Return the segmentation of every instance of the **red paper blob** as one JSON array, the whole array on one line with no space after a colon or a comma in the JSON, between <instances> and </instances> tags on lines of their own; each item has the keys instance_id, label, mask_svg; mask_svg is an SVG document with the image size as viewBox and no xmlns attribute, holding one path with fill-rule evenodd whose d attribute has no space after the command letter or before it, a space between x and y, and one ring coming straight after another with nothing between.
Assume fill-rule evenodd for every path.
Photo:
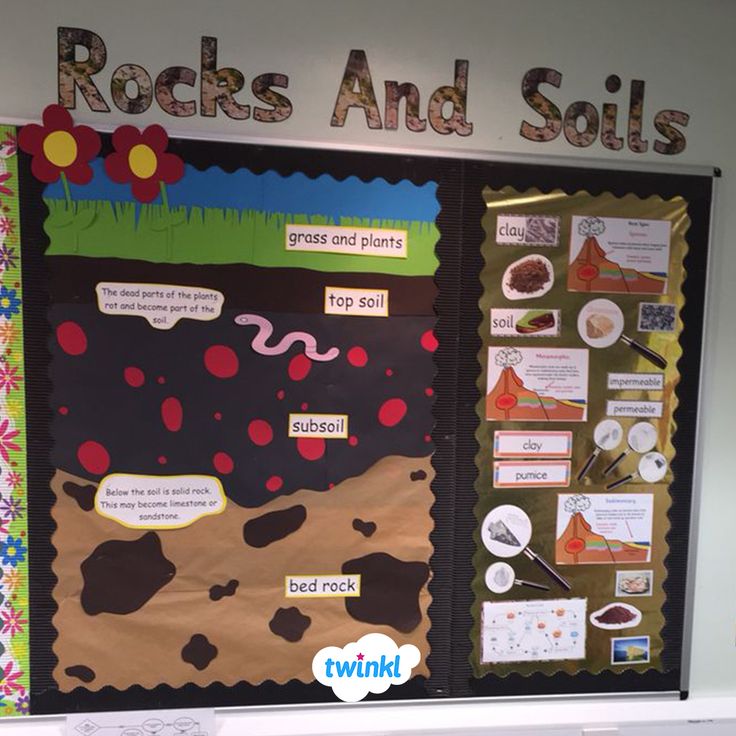
<instances>
[{"instance_id":1,"label":"red paper blob","mask_svg":"<svg viewBox=\"0 0 736 736\"><path fill-rule=\"evenodd\" d=\"M56 331L56 338L59 345L64 352L71 356L79 356L86 352L88 344L86 334L78 323L71 321L65 321L57 326Z\"/></svg>"},{"instance_id":2,"label":"red paper blob","mask_svg":"<svg viewBox=\"0 0 736 736\"><path fill-rule=\"evenodd\" d=\"M407 406L404 400L397 398L391 398L384 402L379 409L378 414L378 419L381 424L387 427L392 427L398 424L404 417L407 411Z\"/></svg>"},{"instance_id":3,"label":"red paper blob","mask_svg":"<svg viewBox=\"0 0 736 736\"><path fill-rule=\"evenodd\" d=\"M239 361L237 355L233 349L224 345L212 345L205 351L204 358L205 367L209 373L218 378L225 379L230 378L236 375L239 369Z\"/></svg>"},{"instance_id":4,"label":"red paper blob","mask_svg":"<svg viewBox=\"0 0 736 736\"><path fill-rule=\"evenodd\" d=\"M266 420L260 419L253 419L248 426L248 434L252 442L259 446L267 446L273 439L273 431L271 426Z\"/></svg>"},{"instance_id":5,"label":"red paper blob","mask_svg":"<svg viewBox=\"0 0 736 736\"><path fill-rule=\"evenodd\" d=\"M222 451L218 451L212 458L213 466L218 473L225 475L230 474L234 468L234 462L230 456L230 455Z\"/></svg>"},{"instance_id":6,"label":"red paper blob","mask_svg":"<svg viewBox=\"0 0 736 736\"><path fill-rule=\"evenodd\" d=\"M313 461L320 459L324 454L326 447L324 438L309 438L301 437L297 439L297 449L300 455L306 460Z\"/></svg>"},{"instance_id":7,"label":"red paper blob","mask_svg":"<svg viewBox=\"0 0 736 736\"><path fill-rule=\"evenodd\" d=\"M312 361L304 354L300 353L292 357L289 363L288 370L288 374L291 380L296 381L300 381L307 377L311 369Z\"/></svg>"},{"instance_id":8,"label":"red paper blob","mask_svg":"<svg viewBox=\"0 0 736 736\"><path fill-rule=\"evenodd\" d=\"M269 492L275 492L281 489L283 485L283 479L279 476L275 475L268 478L266 482L266 487Z\"/></svg>"},{"instance_id":9,"label":"red paper blob","mask_svg":"<svg viewBox=\"0 0 736 736\"><path fill-rule=\"evenodd\" d=\"M102 475L106 473L110 465L110 457L108 452L104 446L96 441L89 440L82 443L77 450L77 458L84 469L88 472L95 475Z\"/></svg>"},{"instance_id":10,"label":"red paper blob","mask_svg":"<svg viewBox=\"0 0 736 736\"><path fill-rule=\"evenodd\" d=\"M183 422L183 408L178 398L174 397L169 397L164 399L161 405L161 417L166 429L172 432L177 432L181 429Z\"/></svg>"},{"instance_id":11,"label":"red paper blob","mask_svg":"<svg viewBox=\"0 0 736 736\"><path fill-rule=\"evenodd\" d=\"M368 355L365 349L360 346L354 346L349 349L347 353L347 360L352 366L360 368L364 367L368 361Z\"/></svg>"},{"instance_id":12,"label":"red paper blob","mask_svg":"<svg viewBox=\"0 0 736 736\"><path fill-rule=\"evenodd\" d=\"M435 352L438 346L438 342L432 330L429 330L421 335L420 341L422 348L429 352Z\"/></svg>"},{"instance_id":13,"label":"red paper blob","mask_svg":"<svg viewBox=\"0 0 736 736\"><path fill-rule=\"evenodd\" d=\"M133 366L129 366L125 368L123 373L125 382L130 386L136 388L141 387L145 382L145 374L140 368Z\"/></svg>"}]
</instances>

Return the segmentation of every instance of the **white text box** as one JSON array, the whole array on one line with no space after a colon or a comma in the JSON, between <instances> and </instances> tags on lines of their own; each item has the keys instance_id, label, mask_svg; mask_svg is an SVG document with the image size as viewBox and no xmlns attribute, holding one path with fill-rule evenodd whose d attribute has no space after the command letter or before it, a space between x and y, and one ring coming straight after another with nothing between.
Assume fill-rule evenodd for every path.
<instances>
[{"instance_id":1,"label":"white text box","mask_svg":"<svg viewBox=\"0 0 736 736\"><path fill-rule=\"evenodd\" d=\"M515 462L511 461L499 461L494 463L493 488L519 488L568 487L570 483L570 473L571 465L570 461L548 461L544 462L528 461Z\"/></svg>"},{"instance_id":2,"label":"white text box","mask_svg":"<svg viewBox=\"0 0 736 736\"><path fill-rule=\"evenodd\" d=\"M361 574L347 574L345 575L286 575L285 580L285 597L292 598L339 597L360 597Z\"/></svg>"},{"instance_id":3,"label":"white text box","mask_svg":"<svg viewBox=\"0 0 736 736\"><path fill-rule=\"evenodd\" d=\"M288 437L293 438L301 437L310 438L341 439L348 438L348 415L304 413L294 413L289 415Z\"/></svg>"},{"instance_id":4,"label":"white text box","mask_svg":"<svg viewBox=\"0 0 736 736\"><path fill-rule=\"evenodd\" d=\"M286 224L285 247L287 251L328 253L395 258L408 258L408 232L404 230L395 230L391 229L299 224Z\"/></svg>"},{"instance_id":5,"label":"white text box","mask_svg":"<svg viewBox=\"0 0 736 736\"><path fill-rule=\"evenodd\" d=\"M334 315L384 317L389 317L389 290L383 289L346 288L341 287L325 286L324 313Z\"/></svg>"},{"instance_id":6,"label":"white text box","mask_svg":"<svg viewBox=\"0 0 736 736\"><path fill-rule=\"evenodd\" d=\"M608 390L647 390L658 391L663 390L664 382L664 375L655 373L608 373Z\"/></svg>"},{"instance_id":7,"label":"white text box","mask_svg":"<svg viewBox=\"0 0 736 736\"><path fill-rule=\"evenodd\" d=\"M555 457L567 458L571 457L572 443L572 432L568 431L511 431L502 430L494 432L494 458L546 457L550 458Z\"/></svg>"},{"instance_id":8,"label":"white text box","mask_svg":"<svg viewBox=\"0 0 736 736\"><path fill-rule=\"evenodd\" d=\"M614 417L647 417L658 418L662 416L663 406L663 402L649 401L619 401L609 400L607 403L607 415Z\"/></svg>"},{"instance_id":9,"label":"white text box","mask_svg":"<svg viewBox=\"0 0 736 736\"><path fill-rule=\"evenodd\" d=\"M175 326L180 319L191 319L201 321L209 321L219 318L225 298L221 292L209 288L164 284L101 282L96 285L97 302L99 311L107 315L144 317L155 329L168 330Z\"/></svg>"},{"instance_id":10,"label":"white text box","mask_svg":"<svg viewBox=\"0 0 736 736\"><path fill-rule=\"evenodd\" d=\"M221 482L216 477L204 475L187 475L155 476L121 473L115 473L104 477L100 483L95 496L95 511L102 516L113 520L128 528L143 529L175 529L189 526L202 517L221 513L225 509L226 499Z\"/></svg>"}]
</instances>

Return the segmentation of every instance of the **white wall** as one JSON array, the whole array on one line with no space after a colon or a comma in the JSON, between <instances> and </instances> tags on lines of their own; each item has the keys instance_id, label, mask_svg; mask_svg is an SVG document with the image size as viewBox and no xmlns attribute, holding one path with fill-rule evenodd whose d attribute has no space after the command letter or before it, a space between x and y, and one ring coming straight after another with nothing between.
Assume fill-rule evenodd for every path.
<instances>
[{"instance_id":1,"label":"white wall","mask_svg":"<svg viewBox=\"0 0 736 736\"><path fill-rule=\"evenodd\" d=\"M290 75L288 95L295 107L291 119L279 124L231 121L224 117L175 119L154 107L135 119L117 112L106 115L91 113L80 99L75 119L99 126L161 122L172 133L194 133L371 146L405 146L592 157L659 165L710 164L721 167L713 256L712 295L705 354L703 483L691 689L696 696L736 692L736 578L733 574L736 497L733 487L733 416L736 412L736 392L732 383L736 349L732 302L736 277L736 140L736 90L733 79L733 32L736 27L736 4L725 0L564 0L552 3L541 0L370 0L251 1L133 0L115 3L98 0L0 0L0 119L37 119L44 105L56 101L56 26L80 26L98 32L107 43L109 59L103 78L121 63L137 62L153 74L174 63L198 68L200 35L213 35L219 39L219 64L239 67L248 80L265 71ZM367 130L362 115L353 110L344 129L330 129L329 122L344 64L351 48L366 49L380 100L383 80L414 81L427 97L439 84L451 84L454 58L470 60L468 119L476 126L472 137ZM565 105L577 99L618 102L625 118L630 78L646 80L645 123L651 146L647 154L608 151L599 144L577 150L563 140L537 145L517 135L521 119L537 120L520 97L522 73L534 66L552 66L563 73L563 83L553 98ZM686 152L672 158L651 151L653 114L664 107L690 112ZM604 80L610 72L620 75L624 87L616 96L605 93Z\"/></svg>"}]
</instances>

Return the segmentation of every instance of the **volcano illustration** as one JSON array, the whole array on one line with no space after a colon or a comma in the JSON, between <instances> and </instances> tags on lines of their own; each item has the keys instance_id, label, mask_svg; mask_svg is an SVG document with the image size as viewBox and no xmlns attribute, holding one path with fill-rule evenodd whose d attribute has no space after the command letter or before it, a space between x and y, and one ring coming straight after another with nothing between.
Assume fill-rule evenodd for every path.
<instances>
[{"instance_id":1,"label":"volcano illustration","mask_svg":"<svg viewBox=\"0 0 736 736\"><path fill-rule=\"evenodd\" d=\"M624 268L607 258L595 236L589 236L585 240L578 254L569 267L567 288L571 291L588 292L655 294L663 294L667 285L664 274L646 274L630 268Z\"/></svg>"},{"instance_id":2,"label":"volcano illustration","mask_svg":"<svg viewBox=\"0 0 736 736\"><path fill-rule=\"evenodd\" d=\"M486 397L486 418L490 420L503 421L529 420L546 421L583 421L585 413L585 406L557 400L553 397L541 395L527 388L512 366L506 366L502 370L496 383Z\"/></svg>"},{"instance_id":3,"label":"volcano illustration","mask_svg":"<svg viewBox=\"0 0 736 736\"><path fill-rule=\"evenodd\" d=\"M609 539L594 532L582 513L576 512L571 515L569 522L561 535L556 541L556 564L596 564L645 562L649 561L650 549L649 544Z\"/></svg>"}]
</instances>

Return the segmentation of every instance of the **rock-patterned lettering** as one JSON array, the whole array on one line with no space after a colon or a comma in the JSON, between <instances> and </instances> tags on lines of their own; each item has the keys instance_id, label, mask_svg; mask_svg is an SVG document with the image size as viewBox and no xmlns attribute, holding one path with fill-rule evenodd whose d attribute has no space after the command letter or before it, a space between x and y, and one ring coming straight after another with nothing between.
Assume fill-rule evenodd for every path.
<instances>
[{"instance_id":1,"label":"rock-patterned lettering","mask_svg":"<svg viewBox=\"0 0 736 736\"><path fill-rule=\"evenodd\" d=\"M57 34L58 58L58 88L59 104L71 109L76 108L76 88L78 87L90 109L96 112L110 112L110 108L103 98L91 77L99 72L105 66L107 55L105 44L100 36L86 29L67 27L59 27ZM76 60L76 46L83 46L87 51L87 58L81 62Z\"/></svg>"},{"instance_id":2,"label":"rock-patterned lettering","mask_svg":"<svg viewBox=\"0 0 736 736\"><path fill-rule=\"evenodd\" d=\"M330 123L331 127L343 127L349 110L353 106L364 110L368 129L381 129L382 125L380 112L377 104L371 76L365 51L361 50L351 50L344 72Z\"/></svg>"}]
</instances>

